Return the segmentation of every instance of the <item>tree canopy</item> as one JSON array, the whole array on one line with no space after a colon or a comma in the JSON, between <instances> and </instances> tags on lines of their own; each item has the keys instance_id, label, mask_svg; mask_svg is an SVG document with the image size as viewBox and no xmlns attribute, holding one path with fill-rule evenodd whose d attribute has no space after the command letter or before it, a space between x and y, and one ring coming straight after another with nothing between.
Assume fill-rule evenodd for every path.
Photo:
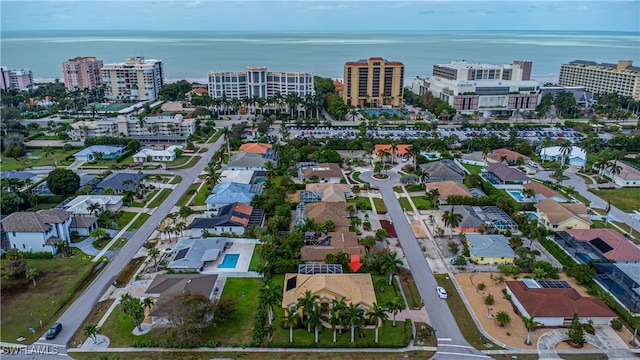
<instances>
[{"instance_id":1,"label":"tree canopy","mask_svg":"<svg viewBox=\"0 0 640 360\"><path fill-rule=\"evenodd\" d=\"M58 168L50 172L47 178L47 183L49 188L54 194L59 195L65 195L65 196L73 194L80 188L80 177L74 172L70 170Z\"/></svg>"}]
</instances>

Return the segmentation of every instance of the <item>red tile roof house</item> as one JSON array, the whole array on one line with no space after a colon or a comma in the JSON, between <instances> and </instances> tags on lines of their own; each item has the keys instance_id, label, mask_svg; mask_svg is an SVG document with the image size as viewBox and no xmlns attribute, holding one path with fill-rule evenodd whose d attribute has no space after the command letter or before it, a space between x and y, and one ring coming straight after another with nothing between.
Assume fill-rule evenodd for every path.
<instances>
[{"instance_id":1,"label":"red tile roof house","mask_svg":"<svg viewBox=\"0 0 640 360\"><path fill-rule=\"evenodd\" d=\"M512 297L512 301L522 315L528 317L535 314L535 320L546 326L565 326L570 323L574 313L577 313L582 323L592 320L594 325L608 325L617 315L599 299L594 297L584 297L572 288L541 288L535 280L531 279L514 281L506 281L506 291Z\"/></svg>"},{"instance_id":2,"label":"red tile roof house","mask_svg":"<svg viewBox=\"0 0 640 360\"><path fill-rule=\"evenodd\" d=\"M618 261L636 261L640 260L640 248L632 243L631 241L613 229L568 229L564 231L572 236L575 240L583 242L588 242L592 244L608 259ZM594 245L602 244L596 239L599 239L609 246L596 246Z\"/></svg>"},{"instance_id":3,"label":"red tile roof house","mask_svg":"<svg viewBox=\"0 0 640 360\"><path fill-rule=\"evenodd\" d=\"M501 149L496 149L486 156L487 163L502 163L502 156L506 156L506 160L507 164L511 165L515 164L518 158L522 158L525 163L530 160L530 157L508 149L504 148L499 148Z\"/></svg>"}]
</instances>

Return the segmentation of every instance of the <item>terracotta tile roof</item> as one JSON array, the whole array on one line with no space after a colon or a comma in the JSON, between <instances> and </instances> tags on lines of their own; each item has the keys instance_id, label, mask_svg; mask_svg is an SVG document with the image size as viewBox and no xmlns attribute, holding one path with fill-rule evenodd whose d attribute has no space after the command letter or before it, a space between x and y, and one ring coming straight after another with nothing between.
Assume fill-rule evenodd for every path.
<instances>
[{"instance_id":1,"label":"terracotta tile roof","mask_svg":"<svg viewBox=\"0 0 640 360\"><path fill-rule=\"evenodd\" d=\"M621 169L620 173L615 175L615 176L625 180L640 180L640 170L638 170L638 168L631 166L627 163L624 161L619 161L618 160L617 165L621 167Z\"/></svg>"},{"instance_id":2,"label":"terracotta tile roof","mask_svg":"<svg viewBox=\"0 0 640 360\"><path fill-rule=\"evenodd\" d=\"M545 213L551 224L559 224L574 217L580 219L586 223L591 225L591 221L587 215L587 207L583 204L563 203L559 203L552 199L549 198L533 205L542 212Z\"/></svg>"},{"instance_id":3,"label":"terracotta tile roof","mask_svg":"<svg viewBox=\"0 0 640 360\"><path fill-rule=\"evenodd\" d=\"M303 170L304 178L309 179L315 175L320 179L335 178L342 177L343 175L339 165L334 163L321 163L316 166L308 167Z\"/></svg>"},{"instance_id":4,"label":"terracotta tile roof","mask_svg":"<svg viewBox=\"0 0 640 360\"><path fill-rule=\"evenodd\" d=\"M297 303L307 290L313 294L320 296L322 302L327 302L331 303L333 299L337 300L344 299L347 304L355 304L370 309L376 300L375 292L373 287L371 275L369 273L357 274L293 274L289 273L285 275L285 279L283 292L282 307L287 308ZM295 282L295 286L287 290L287 285L294 285Z\"/></svg>"},{"instance_id":5,"label":"terracotta tile roof","mask_svg":"<svg viewBox=\"0 0 640 360\"><path fill-rule=\"evenodd\" d=\"M395 153L397 155L404 155L406 154L408 149L413 145L410 144L397 144L397 149ZM383 150L390 152L388 153L392 153L391 146L392 148L391 144L379 144L375 145L375 153L378 154Z\"/></svg>"},{"instance_id":6,"label":"terracotta tile roof","mask_svg":"<svg viewBox=\"0 0 640 360\"><path fill-rule=\"evenodd\" d=\"M589 242L595 239L600 239L610 246L612 250L603 253L607 259L619 261L636 261L640 260L640 248L634 244L621 234L612 229L569 229L565 231L575 239L575 240Z\"/></svg>"},{"instance_id":7,"label":"terracotta tile roof","mask_svg":"<svg viewBox=\"0 0 640 360\"><path fill-rule=\"evenodd\" d=\"M351 189L349 185L345 184L321 183L315 183L311 184L306 184L306 191L318 192L322 193L322 202L346 202L346 194L351 194Z\"/></svg>"},{"instance_id":8,"label":"terracotta tile roof","mask_svg":"<svg viewBox=\"0 0 640 360\"><path fill-rule=\"evenodd\" d=\"M301 248L301 261L311 261L320 262L324 261L325 257L328 253L338 254L340 252L344 252L353 255L364 255L366 252L364 246L360 246L356 234L348 231L348 228L343 227L341 228L336 228L337 231L328 233L327 236L331 238L330 246L318 246L306 245Z\"/></svg>"},{"instance_id":9,"label":"terracotta tile roof","mask_svg":"<svg viewBox=\"0 0 640 360\"><path fill-rule=\"evenodd\" d=\"M336 79L334 79L333 82L336 92L343 91L344 89L344 84L338 80Z\"/></svg>"},{"instance_id":10,"label":"terracotta tile roof","mask_svg":"<svg viewBox=\"0 0 640 360\"><path fill-rule=\"evenodd\" d=\"M452 195L456 195L472 197L473 195L465 185L451 181L446 181L442 182L428 183L426 185L429 190L438 189L440 195L440 199L445 200Z\"/></svg>"},{"instance_id":11,"label":"terracotta tile roof","mask_svg":"<svg viewBox=\"0 0 640 360\"><path fill-rule=\"evenodd\" d=\"M250 216L253 210L253 208L252 206L240 203L236 203L234 209L235 213L236 212Z\"/></svg>"},{"instance_id":12,"label":"terracotta tile roof","mask_svg":"<svg viewBox=\"0 0 640 360\"><path fill-rule=\"evenodd\" d=\"M600 300L594 297L583 297L573 288L554 289L544 288L530 288L522 281L506 281L505 284L528 313L537 317L552 317L571 318L576 311L581 318L611 317L616 318L616 314Z\"/></svg>"},{"instance_id":13,"label":"terracotta tile roof","mask_svg":"<svg viewBox=\"0 0 640 360\"><path fill-rule=\"evenodd\" d=\"M533 193L542 195L546 198L558 198L562 199L567 200L563 195L556 191L540 183L534 181L523 185L521 185L525 188L531 189L535 192Z\"/></svg>"},{"instance_id":14,"label":"terracotta tile roof","mask_svg":"<svg viewBox=\"0 0 640 360\"><path fill-rule=\"evenodd\" d=\"M515 162L519 156L526 161L530 160L530 157L508 149L504 148L499 148L501 149L496 149L491 152L486 158L496 161L494 162L501 162L501 157L506 156L508 162Z\"/></svg>"},{"instance_id":15,"label":"terracotta tile roof","mask_svg":"<svg viewBox=\"0 0 640 360\"><path fill-rule=\"evenodd\" d=\"M241 152L245 152L259 154L266 154L268 150L272 148L272 144L258 143L245 143L241 145L239 149Z\"/></svg>"},{"instance_id":16,"label":"terracotta tile roof","mask_svg":"<svg viewBox=\"0 0 640 360\"><path fill-rule=\"evenodd\" d=\"M350 226L349 212L346 210L347 204L344 203L316 202L318 203L310 203L306 205L306 212L307 218L313 218L317 224L332 219L336 227L345 226Z\"/></svg>"},{"instance_id":17,"label":"terracotta tile roof","mask_svg":"<svg viewBox=\"0 0 640 360\"><path fill-rule=\"evenodd\" d=\"M36 212L16 212L11 214L2 220L2 226L5 231L14 232L45 232L51 229L51 224L64 223L69 218L72 213L61 209L52 209L48 210L40 210Z\"/></svg>"}]
</instances>

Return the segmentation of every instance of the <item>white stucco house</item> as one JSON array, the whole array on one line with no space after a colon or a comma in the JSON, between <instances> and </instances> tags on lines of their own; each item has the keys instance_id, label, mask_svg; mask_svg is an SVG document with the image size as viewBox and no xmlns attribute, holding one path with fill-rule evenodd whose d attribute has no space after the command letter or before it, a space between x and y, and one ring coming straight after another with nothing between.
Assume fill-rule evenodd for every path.
<instances>
[{"instance_id":1,"label":"white stucco house","mask_svg":"<svg viewBox=\"0 0 640 360\"><path fill-rule=\"evenodd\" d=\"M585 150L581 148L576 146L572 146L570 152L566 154L565 164L571 165L576 167L581 168L585 167L587 155ZM552 146L552 147L541 148L540 155L542 161L553 161L561 163L562 161L563 154L560 146Z\"/></svg>"},{"instance_id":2,"label":"white stucco house","mask_svg":"<svg viewBox=\"0 0 640 360\"><path fill-rule=\"evenodd\" d=\"M11 248L15 248L27 252L50 252L54 254L58 251L57 243L61 241L65 242L70 240L70 227L72 220L72 213L61 209L52 209L48 210L40 210L36 212L16 212L11 214L2 220L2 227L6 234Z\"/></svg>"},{"instance_id":3,"label":"white stucco house","mask_svg":"<svg viewBox=\"0 0 640 360\"><path fill-rule=\"evenodd\" d=\"M133 161L136 162L164 161L174 161L183 150L183 147L181 146L172 145L163 150L145 149L141 150L133 156Z\"/></svg>"}]
</instances>

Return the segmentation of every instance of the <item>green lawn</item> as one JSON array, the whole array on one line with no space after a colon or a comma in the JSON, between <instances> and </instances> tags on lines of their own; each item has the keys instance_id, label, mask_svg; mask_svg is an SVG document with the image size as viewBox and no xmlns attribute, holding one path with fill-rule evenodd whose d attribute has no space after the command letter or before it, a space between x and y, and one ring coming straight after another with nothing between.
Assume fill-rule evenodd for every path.
<instances>
[{"instance_id":1,"label":"green lawn","mask_svg":"<svg viewBox=\"0 0 640 360\"><path fill-rule=\"evenodd\" d=\"M192 191L195 192L200 184L191 184L187 190L185 192L180 198L176 204L176 206L180 206L187 205L188 200L190 199L192 195Z\"/></svg>"},{"instance_id":2,"label":"green lawn","mask_svg":"<svg viewBox=\"0 0 640 360\"><path fill-rule=\"evenodd\" d=\"M394 186L393 188L394 192L399 193L404 193L403 187L401 186Z\"/></svg>"},{"instance_id":3,"label":"green lawn","mask_svg":"<svg viewBox=\"0 0 640 360\"><path fill-rule=\"evenodd\" d=\"M66 157L80 151L76 148L69 151L66 151L61 148L53 148L54 153L46 157L42 148L35 148L27 147L26 152L31 155L19 157L18 160L6 156L2 156L2 171L19 170L35 166L50 166L55 165L57 160L57 166L63 166L65 167L73 163L73 157L69 161L65 161Z\"/></svg>"},{"instance_id":4,"label":"green lawn","mask_svg":"<svg viewBox=\"0 0 640 360\"><path fill-rule=\"evenodd\" d=\"M136 213L128 212L123 212L121 216L117 219L116 223L117 225L117 229L121 229L132 220Z\"/></svg>"},{"instance_id":5,"label":"green lawn","mask_svg":"<svg viewBox=\"0 0 640 360\"><path fill-rule=\"evenodd\" d=\"M207 184L204 184L195 196L191 204L190 205L198 206L199 205L205 205L206 198L211 194L211 190L208 188Z\"/></svg>"},{"instance_id":6,"label":"green lawn","mask_svg":"<svg viewBox=\"0 0 640 360\"><path fill-rule=\"evenodd\" d=\"M217 129L216 133L210 137L207 143L215 143L223 134L222 129Z\"/></svg>"},{"instance_id":7,"label":"green lawn","mask_svg":"<svg viewBox=\"0 0 640 360\"><path fill-rule=\"evenodd\" d=\"M135 324L132 318L124 313L121 305L117 305L114 309L101 328L101 332L109 338L111 347L125 347L132 346L135 342L152 341L161 341L163 329L154 329L148 333L140 336L133 335L132 332L135 326Z\"/></svg>"},{"instance_id":8,"label":"green lawn","mask_svg":"<svg viewBox=\"0 0 640 360\"><path fill-rule=\"evenodd\" d=\"M640 209L640 188L621 188L619 189L611 189L589 190L591 191L606 201L610 201L612 205L625 212L629 212Z\"/></svg>"},{"instance_id":9,"label":"green lawn","mask_svg":"<svg viewBox=\"0 0 640 360\"><path fill-rule=\"evenodd\" d=\"M2 331L0 337L2 341L15 343L18 337L25 337L28 343L33 342L34 336L28 331L29 327L36 329L36 338L42 336L49 326L61 315L64 310L91 280L93 267L98 264L92 262L88 256L77 255L73 260L68 258L48 260L32 259L26 260L29 267L33 267L39 270L40 275L36 280L36 284L34 288L32 281L25 279L10 279L4 276L7 264L6 259L0 262L2 269L1 289L2 293L1 314ZM43 329L40 329L40 320L43 324Z\"/></svg>"},{"instance_id":10,"label":"green lawn","mask_svg":"<svg viewBox=\"0 0 640 360\"><path fill-rule=\"evenodd\" d=\"M152 208L157 207L162 204L163 201L168 197L172 190L173 189L168 189L166 188L161 190L159 195L149 203L147 207Z\"/></svg>"},{"instance_id":11,"label":"green lawn","mask_svg":"<svg viewBox=\"0 0 640 360\"><path fill-rule=\"evenodd\" d=\"M172 180L171 178L170 184L178 184L182 181L182 177L178 175L176 175Z\"/></svg>"},{"instance_id":12,"label":"green lawn","mask_svg":"<svg viewBox=\"0 0 640 360\"><path fill-rule=\"evenodd\" d=\"M126 360L163 360L167 359L178 360L208 360L212 359L212 352L198 352L184 351L180 352L164 351L161 348L160 351L148 352L139 351L124 353L118 353L116 357L111 353L102 353L98 352L84 353L73 352L73 358L79 360L113 359ZM215 352L215 358L228 359L259 360L326 360L328 355L324 352L288 352L284 351L270 352L245 352L238 349L238 351L226 352ZM430 359L435 352L415 351L408 352L366 352L366 358L372 360L422 359ZM349 352L331 352L331 359L342 360L362 360L363 354L357 351ZM520 354L518 359L521 360ZM530 359L525 357L524 360ZM590 360L593 358L585 358ZM510 354L508 359L511 359Z\"/></svg>"},{"instance_id":13,"label":"green lawn","mask_svg":"<svg viewBox=\"0 0 640 360\"><path fill-rule=\"evenodd\" d=\"M423 306L421 297L418 290L412 275L410 271L402 267L400 272L399 277L401 285L407 299L408 304L407 305L409 309L419 309Z\"/></svg>"},{"instance_id":14,"label":"green lawn","mask_svg":"<svg viewBox=\"0 0 640 360\"><path fill-rule=\"evenodd\" d=\"M359 176L361 173L357 171L353 173L352 172L351 176L353 179L354 180L360 183L364 183L365 182L361 180Z\"/></svg>"},{"instance_id":15,"label":"green lawn","mask_svg":"<svg viewBox=\"0 0 640 360\"><path fill-rule=\"evenodd\" d=\"M411 198L414 204L417 208L419 210L426 210L431 209L431 205L430 201L425 197L427 196L413 196Z\"/></svg>"},{"instance_id":16,"label":"green lawn","mask_svg":"<svg viewBox=\"0 0 640 360\"><path fill-rule=\"evenodd\" d=\"M201 155L194 155L192 156L182 156L178 158L177 159L166 163L166 167L169 168L189 168L193 166L201 159Z\"/></svg>"},{"instance_id":17,"label":"green lawn","mask_svg":"<svg viewBox=\"0 0 640 360\"><path fill-rule=\"evenodd\" d=\"M477 349L482 350L490 350L499 349L499 347L483 336L476 326L468 310L447 274L436 274L434 275L439 286L443 287L447 291L448 297L445 301L446 301L455 319L457 324L466 340ZM493 346L489 348L485 346L485 343L493 344Z\"/></svg>"},{"instance_id":18,"label":"green lawn","mask_svg":"<svg viewBox=\"0 0 640 360\"><path fill-rule=\"evenodd\" d=\"M387 210L383 200L380 198L374 198L376 197L372 198L377 212L386 212Z\"/></svg>"},{"instance_id":19,"label":"green lawn","mask_svg":"<svg viewBox=\"0 0 640 360\"><path fill-rule=\"evenodd\" d=\"M425 191L424 187L422 185L418 184L412 184L414 185L409 185L405 186L407 192L420 192L424 193Z\"/></svg>"},{"instance_id":20,"label":"green lawn","mask_svg":"<svg viewBox=\"0 0 640 360\"><path fill-rule=\"evenodd\" d=\"M254 248L254 249L248 270L249 271L257 271L257 266L263 262L261 258L258 253L258 251L261 245L257 244Z\"/></svg>"},{"instance_id":21,"label":"green lawn","mask_svg":"<svg viewBox=\"0 0 640 360\"><path fill-rule=\"evenodd\" d=\"M129 230L136 230L140 228L146 221L150 216L150 214L145 213L141 213L136 220L132 223L128 229Z\"/></svg>"},{"instance_id":22,"label":"green lawn","mask_svg":"<svg viewBox=\"0 0 640 360\"><path fill-rule=\"evenodd\" d=\"M401 197L398 199L401 207L406 211L413 211L413 208L410 203L407 197Z\"/></svg>"},{"instance_id":23,"label":"green lawn","mask_svg":"<svg viewBox=\"0 0 640 360\"><path fill-rule=\"evenodd\" d=\"M399 285L395 277L390 287L388 284L388 276L382 275L372 275L372 279L376 296L377 303L381 306L385 306L387 302L396 298L399 297L404 304L404 300L401 293L399 289ZM379 280L385 281L384 291L381 292L379 287L377 285ZM404 306L406 307L406 303Z\"/></svg>"},{"instance_id":24,"label":"green lawn","mask_svg":"<svg viewBox=\"0 0 640 360\"><path fill-rule=\"evenodd\" d=\"M462 166L468 170L471 174L479 174L483 168L483 166L470 164L462 163Z\"/></svg>"}]
</instances>

